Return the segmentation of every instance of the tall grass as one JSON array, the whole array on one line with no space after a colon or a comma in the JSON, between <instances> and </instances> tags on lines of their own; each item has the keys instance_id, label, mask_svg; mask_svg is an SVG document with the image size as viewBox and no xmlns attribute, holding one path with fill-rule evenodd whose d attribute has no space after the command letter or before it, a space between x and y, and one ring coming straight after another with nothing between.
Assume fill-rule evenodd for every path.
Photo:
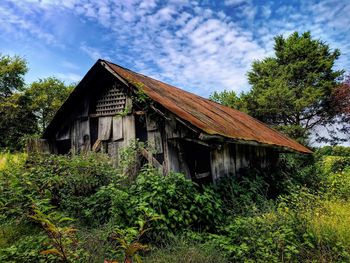
<instances>
[{"instance_id":1,"label":"tall grass","mask_svg":"<svg viewBox=\"0 0 350 263\"><path fill-rule=\"evenodd\" d=\"M170 262L177 263L220 263L229 262L228 259L224 255L223 251L219 250L221 249L213 243L208 242L204 243L197 242L188 238L179 236L172 240L164 247L154 249L149 256L144 259L144 263L166 263Z\"/></svg>"},{"instance_id":2,"label":"tall grass","mask_svg":"<svg viewBox=\"0 0 350 263\"><path fill-rule=\"evenodd\" d=\"M318 242L321 244L326 242L332 240L336 243L350 244L350 203L345 201L339 200L333 200L331 201L325 201L321 207L316 209L315 213L313 213L314 216L310 220L309 225L310 229L314 234L317 238ZM350 253L350 246L349 251Z\"/></svg>"}]
</instances>

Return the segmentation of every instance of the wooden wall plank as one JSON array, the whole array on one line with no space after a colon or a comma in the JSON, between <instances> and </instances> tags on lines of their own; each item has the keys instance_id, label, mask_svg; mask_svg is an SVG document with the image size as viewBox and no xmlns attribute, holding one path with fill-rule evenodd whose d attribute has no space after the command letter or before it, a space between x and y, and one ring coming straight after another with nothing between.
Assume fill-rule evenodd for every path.
<instances>
[{"instance_id":1,"label":"wooden wall plank","mask_svg":"<svg viewBox=\"0 0 350 263\"><path fill-rule=\"evenodd\" d=\"M236 172L235 161L235 155L231 153L236 153L231 150L232 146L228 144L224 144L217 148L211 151L211 168L212 176L214 181L222 177L227 176L235 176Z\"/></svg>"},{"instance_id":2,"label":"wooden wall plank","mask_svg":"<svg viewBox=\"0 0 350 263\"><path fill-rule=\"evenodd\" d=\"M102 141L109 140L111 136L112 120L113 117L109 116L110 117L99 117L98 122L98 139Z\"/></svg>"},{"instance_id":3,"label":"wooden wall plank","mask_svg":"<svg viewBox=\"0 0 350 263\"><path fill-rule=\"evenodd\" d=\"M122 145L124 146L122 147L127 147L130 143L130 142L136 138L135 123L135 119L133 115L126 115L128 116L123 116L123 136L124 140Z\"/></svg>"},{"instance_id":4,"label":"wooden wall plank","mask_svg":"<svg viewBox=\"0 0 350 263\"><path fill-rule=\"evenodd\" d=\"M113 141L115 141L123 139L123 118L121 117L113 117L112 124L112 137Z\"/></svg>"},{"instance_id":5,"label":"wooden wall plank","mask_svg":"<svg viewBox=\"0 0 350 263\"><path fill-rule=\"evenodd\" d=\"M89 123L89 119L81 119L79 118L73 122L71 130L71 133L70 138L71 136L72 153L75 154L79 153L82 151L86 152L84 151L90 150L90 134Z\"/></svg>"}]
</instances>

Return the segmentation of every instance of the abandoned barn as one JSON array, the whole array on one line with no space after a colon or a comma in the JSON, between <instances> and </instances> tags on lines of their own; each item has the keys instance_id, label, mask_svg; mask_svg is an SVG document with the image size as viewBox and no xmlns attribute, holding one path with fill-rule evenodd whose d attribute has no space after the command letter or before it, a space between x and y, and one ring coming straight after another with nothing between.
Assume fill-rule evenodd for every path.
<instances>
[{"instance_id":1,"label":"abandoned barn","mask_svg":"<svg viewBox=\"0 0 350 263\"><path fill-rule=\"evenodd\" d=\"M172 171L181 172L196 181L215 181L218 177L236 175L248 168L263 168L275 165L280 152L288 152L311 153L309 149L246 114L151 78L134 72L105 60L98 60L88 72L56 114L44 133L43 138L48 150L53 153L63 154L70 153L74 154L90 151L99 151L110 154L117 162L120 149L127 146L136 139L142 142L147 142L149 150L142 150L144 158L166 174Z\"/></svg>"}]
</instances>

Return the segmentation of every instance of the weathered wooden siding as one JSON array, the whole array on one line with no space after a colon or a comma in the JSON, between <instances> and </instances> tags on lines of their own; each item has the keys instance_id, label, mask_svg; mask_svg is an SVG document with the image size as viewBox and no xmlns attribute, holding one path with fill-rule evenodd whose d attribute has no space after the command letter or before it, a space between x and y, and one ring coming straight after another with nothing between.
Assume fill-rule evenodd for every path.
<instances>
[{"instance_id":1,"label":"weathered wooden siding","mask_svg":"<svg viewBox=\"0 0 350 263\"><path fill-rule=\"evenodd\" d=\"M180 141L180 139L185 137L188 131L177 122L175 116L169 115L165 123L163 133L163 137L164 159L164 163L167 174L172 171L185 173L186 177L191 178L190 170L184 158L184 150Z\"/></svg>"},{"instance_id":2,"label":"weathered wooden siding","mask_svg":"<svg viewBox=\"0 0 350 263\"><path fill-rule=\"evenodd\" d=\"M128 116L123 116L123 122L122 120L123 126L123 138L122 147L127 147L130 143L131 141L136 139L135 121L135 117L132 115L126 115Z\"/></svg>"},{"instance_id":3,"label":"weathered wooden siding","mask_svg":"<svg viewBox=\"0 0 350 263\"><path fill-rule=\"evenodd\" d=\"M86 118L82 118L78 119L73 122L70 130L71 132L70 139L71 137L71 150L73 154L75 154L83 152L90 150L90 131L89 120L86 116Z\"/></svg>"},{"instance_id":4,"label":"weathered wooden siding","mask_svg":"<svg viewBox=\"0 0 350 263\"><path fill-rule=\"evenodd\" d=\"M235 147L229 147L232 145L227 144L223 144L212 150L210 155L211 159L211 170L212 176L214 181L218 179L220 177L224 175L231 176L235 175L236 167L236 151Z\"/></svg>"},{"instance_id":5,"label":"weathered wooden siding","mask_svg":"<svg viewBox=\"0 0 350 263\"><path fill-rule=\"evenodd\" d=\"M226 143L213 150L211 153L211 170L213 177L214 181L224 176L236 176L244 172L244 170L251 168L259 168L263 169L269 166L276 164L278 156L277 152L271 148L255 146L240 144L228 144Z\"/></svg>"}]
</instances>

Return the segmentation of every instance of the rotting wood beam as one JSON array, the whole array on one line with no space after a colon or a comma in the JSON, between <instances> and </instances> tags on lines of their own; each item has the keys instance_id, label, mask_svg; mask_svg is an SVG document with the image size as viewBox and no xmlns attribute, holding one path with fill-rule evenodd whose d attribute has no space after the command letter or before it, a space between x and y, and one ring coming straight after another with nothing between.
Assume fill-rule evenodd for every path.
<instances>
[{"instance_id":1,"label":"rotting wood beam","mask_svg":"<svg viewBox=\"0 0 350 263\"><path fill-rule=\"evenodd\" d=\"M94 152L98 152L101 148L102 141L100 140L98 138L92 147L92 151Z\"/></svg>"},{"instance_id":2,"label":"rotting wood beam","mask_svg":"<svg viewBox=\"0 0 350 263\"><path fill-rule=\"evenodd\" d=\"M183 137L185 138L168 138L169 141L173 140L177 141L176 140L182 141L180 140L191 142L202 145L209 148L214 149L218 148L221 145L210 144L203 141L197 139L189 138Z\"/></svg>"},{"instance_id":3,"label":"rotting wood beam","mask_svg":"<svg viewBox=\"0 0 350 263\"><path fill-rule=\"evenodd\" d=\"M152 109L163 117L167 120L169 121L172 120L168 117L161 111L152 105L150 105L151 110Z\"/></svg>"},{"instance_id":4,"label":"rotting wood beam","mask_svg":"<svg viewBox=\"0 0 350 263\"><path fill-rule=\"evenodd\" d=\"M192 131L196 134L200 133L198 130L192 127L184 121L180 119L181 118L175 116L175 119L186 127Z\"/></svg>"},{"instance_id":5,"label":"rotting wood beam","mask_svg":"<svg viewBox=\"0 0 350 263\"><path fill-rule=\"evenodd\" d=\"M153 156L153 154L152 154L144 148L141 148L140 151L141 155L147 159L149 163L155 167L155 168L160 169L163 171L163 165L159 163L159 161L155 158Z\"/></svg>"}]
</instances>

